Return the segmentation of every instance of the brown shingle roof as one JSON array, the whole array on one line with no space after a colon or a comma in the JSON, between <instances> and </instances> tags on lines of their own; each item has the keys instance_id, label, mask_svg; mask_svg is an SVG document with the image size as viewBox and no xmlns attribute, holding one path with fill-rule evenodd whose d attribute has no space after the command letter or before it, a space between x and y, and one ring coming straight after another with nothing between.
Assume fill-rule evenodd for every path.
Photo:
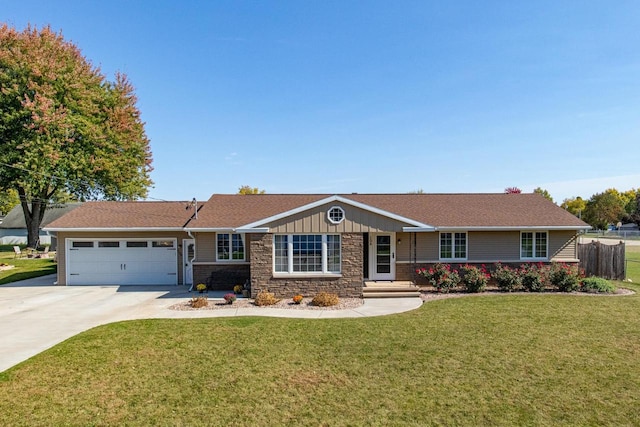
<instances>
[{"instance_id":1,"label":"brown shingle roof","mask_svg":"<svg viewBox=\"0 0 640 427\"><path fill-rule=\"evenodd\" d=\"M441 228L451 227L588 227L588 225L538 194L504 194L357 194L339 195L341 197L398 215L424 224ZM197 220L193 220L188 224L188 228L236 228L328 198L332 196L327 194L265 194L263 195L213 195L199 213Z\"/></svg>"},{"instance_id":2,"label":"brown shingle roof","mask_svg":"<svg viewBox=\"0 0 640 427\"><path fill-rule=\"evenodd\" d=\"M46 229L93 228L183 228L194 213L193 209L186 209L188 202L160 202L138 201L123 202L109 201L87 202L48 225Z\"/></svg>"}]
</instances>

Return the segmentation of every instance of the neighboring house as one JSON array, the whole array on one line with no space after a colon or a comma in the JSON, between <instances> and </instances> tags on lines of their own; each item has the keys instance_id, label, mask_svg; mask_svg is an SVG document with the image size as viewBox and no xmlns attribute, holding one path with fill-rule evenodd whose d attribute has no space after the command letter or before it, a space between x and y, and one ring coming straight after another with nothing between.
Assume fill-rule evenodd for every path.
<instances>
[{"instance_id":1,"label":"neighboring house","mask_svg":"<svg viewBox=\"0 0 640 427\"><path fill-rule=\"evenodd\" d=\"M26 224L23 211L21 205L18 205L10 210L0 225L0 244L6 245L27 244L27 233ZM39 243L42 245L51 245L51 250L56 250L56 246L55 237L43 230L48 224L57 219L81 205L81 203L53 204L46 209L40 229L39 236Z\"/></svg>"},{"instance_id":2,"label":"neighboring house","mask_svg":"<svg viewBox=\"0 0 640 427\"><path fill-rule=\"evenodd\" d=\"M621 231L637 231L639 230L639 226L637 224L633 223L627 223L621 225L618 230Z\"/></svg>"},{"instance_id":3,"label":"neighboring house","mask_svg":"<svg viewBox=\"0 0 640 427\"><path fill-rule=\"evenodd\" d=\"M228 289L249 279L253 295L264 289L283 297L299 293L309 295L325 289L345 297L362 296L363 280L416 280L415 269L439 262L458 264L470 263L577 262L577 235L589 225L537 194L364 194L330 195L293 194L287 195L266 194L262 195L214 195L198 209L197 218L186 202L90 202L49 225L48 230L57 232L60 242L58 284L186 284L207 282L220 289Z\"/></svg>"}]
</instances>

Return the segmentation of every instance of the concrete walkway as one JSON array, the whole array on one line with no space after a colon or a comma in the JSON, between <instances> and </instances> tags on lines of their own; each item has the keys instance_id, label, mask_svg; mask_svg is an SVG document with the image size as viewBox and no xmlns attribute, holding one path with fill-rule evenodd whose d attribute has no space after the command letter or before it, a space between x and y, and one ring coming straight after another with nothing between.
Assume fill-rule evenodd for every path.
<instances>
[{"instance_id":1,"label":"concrete walkway","mask_svg":"<svg viewBox=\"0 0 640 427\"><path fill-rule=\"evenodd\" d=\"M185 286L54 286L55 274L0 286L0 372L9 368L81 332L97 326L123 320L162 318L200 318L242 316L257 316L320 319L380 316L413 310L423 305L420 298L402 298L366 299L363 305L354 309L334 310L311 310L266 308L259 307L190 311L172 310L168 307L192 297ZM217 295L209 295L210 299Z\"/></svg>"}]
</instances>

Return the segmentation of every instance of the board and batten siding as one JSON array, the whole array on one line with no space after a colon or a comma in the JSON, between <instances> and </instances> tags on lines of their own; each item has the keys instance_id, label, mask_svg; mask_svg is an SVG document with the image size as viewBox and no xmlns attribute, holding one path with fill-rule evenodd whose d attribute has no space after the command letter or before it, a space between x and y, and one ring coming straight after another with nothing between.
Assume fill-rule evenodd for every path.
<instances>
[{"instance_id":1,"label":"board and batten siding","mask_svg":"<svg viewBox=\"0 0 640 427\"><path fill-rule=\"evenodd\" d=\"M176 239L178 247L177 249L178 279L178 283L182 285L183 279L182 244L182 239L191 239L187 233L179 231L171 232L173 231L162 232L160 231L150 232L64 232L57 232L57 248L56 252L57 260L57 277L58 285L66 285L66 239L88 239L92 240L109 239Z\"/></svg>"},{"instance_id":2,"label":"board and batten siding","mask_svg":"<svg viewBox=\"0 0 640 427\"><path fill-rule=\"evenodd\" d=\"M403 227L409 224L349 205L338 203L329 203L272 222L265 225L270 228L270 233L350 233L401 232ZM328 220L327 215L328 210L336 205L345 211L345 218L340 224L333 224Z\"/></svg>"},{"instance_id":3,"label":"board and batten siding","mask_svg":"<svg viewBox=\"0 0 640 427\"><path fill-rule=\"evenodd\" d=\"M467 262L520 262L520 231L468 231L467 236ZM439 262L439 232L426 232L422 233L397 233L396 238L401 242L396 246L397 262L413 262L415 253L415 262ZM558 261L575 261L577 257L577 235L575 231L570 230L566 231L548 231L548 254L549 260Z\"/></svg>"}]
</instances>

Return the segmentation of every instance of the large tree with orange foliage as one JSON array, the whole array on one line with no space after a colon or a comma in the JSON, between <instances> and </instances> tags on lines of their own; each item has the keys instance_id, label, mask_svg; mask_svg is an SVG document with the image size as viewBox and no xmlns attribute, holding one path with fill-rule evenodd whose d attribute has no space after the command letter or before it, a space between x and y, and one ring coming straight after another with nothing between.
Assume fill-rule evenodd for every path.
<instances>
[{"instance_id":1,"label":"large tree with orange foliage","mask_svg":"<svg viewBox=\"0 0 640 427\"><path fill-rule=\"evenodd\" d=\"M107 199L116 200L135 199L146 196L148 187L152 184L150 177L152 156L132 85L123 74L117 74L114 81L110 81L84 57L76 46L48 27L39 29L31 26L21 31L7 25L0 25L0 191L12 189L17 191L24 213L28 231L28 244L33 246L37 243L38 232L45 210L56 194L65 193L80 199Z\"/></svg>"}]
</instances>

